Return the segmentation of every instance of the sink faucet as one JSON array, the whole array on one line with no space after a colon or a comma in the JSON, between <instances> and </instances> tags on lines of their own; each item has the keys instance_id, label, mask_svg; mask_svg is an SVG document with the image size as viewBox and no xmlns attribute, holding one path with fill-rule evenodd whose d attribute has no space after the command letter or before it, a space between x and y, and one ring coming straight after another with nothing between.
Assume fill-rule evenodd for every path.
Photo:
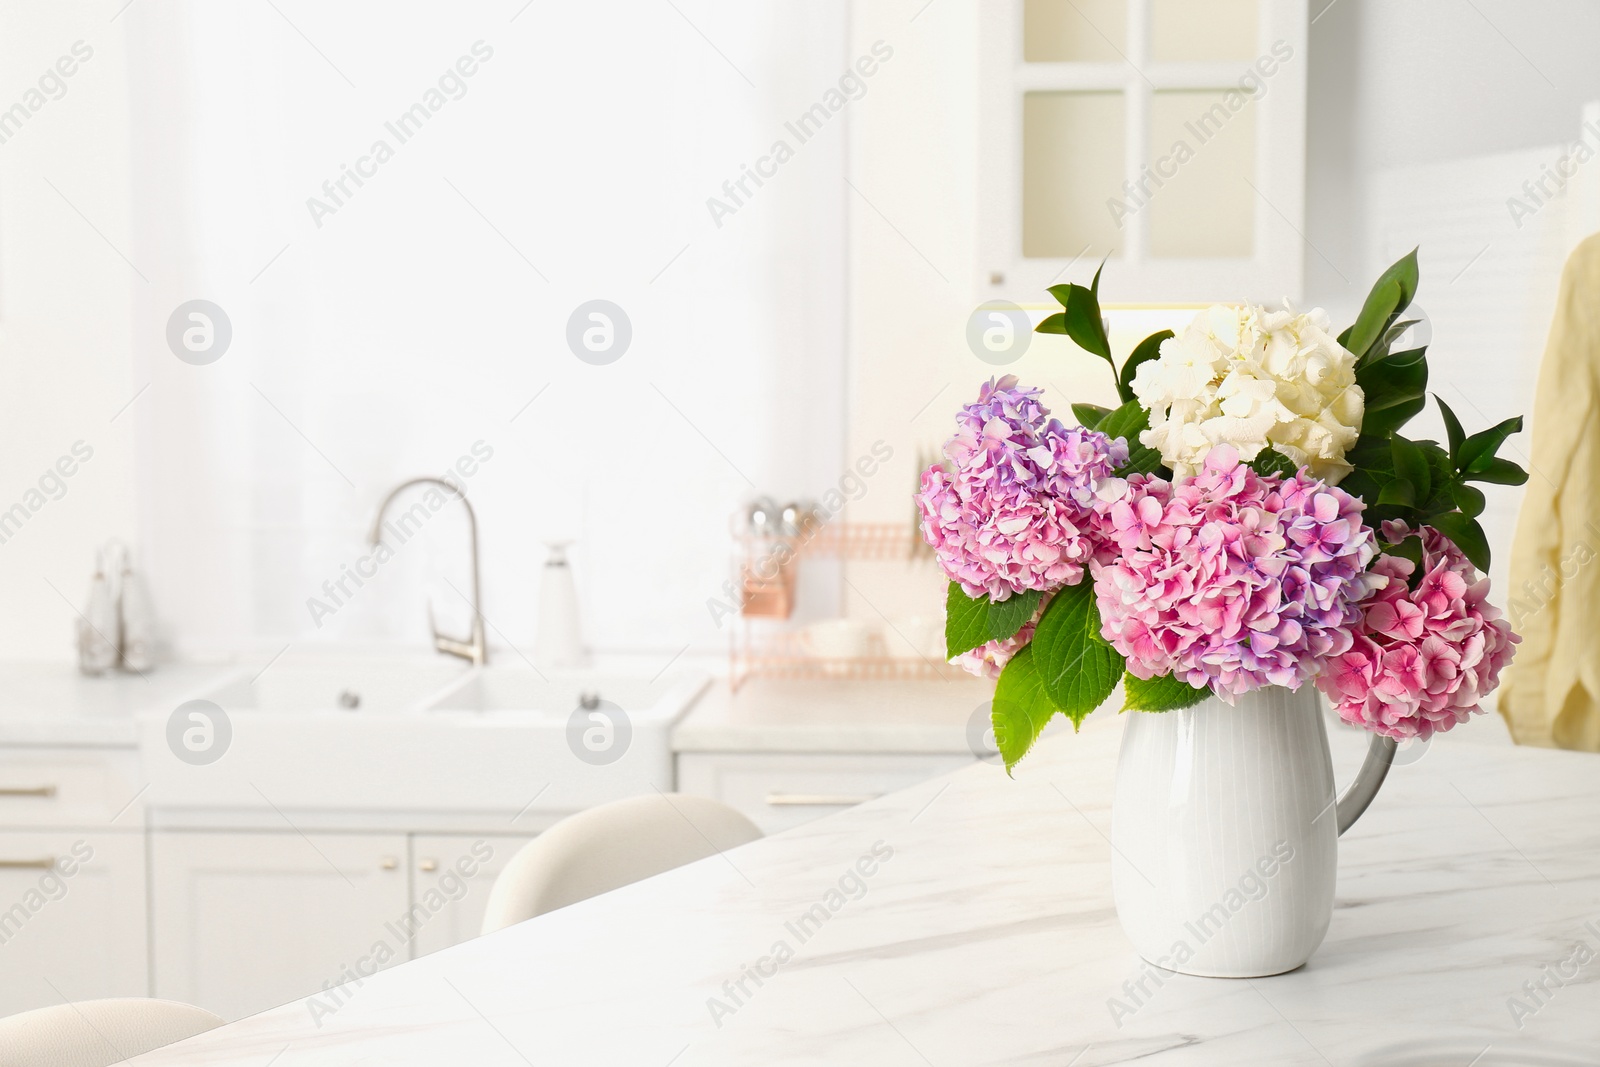
<instances>
[{"instance_id":1,"label":"sink faucet","mask_svg":"<svg viewBox=\"0 0 1600 1067\"><path fill-rule=\"evenodd\" d=\"M463 640L442 635L438 630L431 601L428 608L430 624L435 650L466 659L475 665L484 665L488 659L481 605L477 527L475 512L463 491L447 482L433 477L420 477L403 482L392 490L379 507L370 536L371 545L378 546L382 540L384 517L390 505L403 491L418 485L431 484L442 488L459 499L465 508L468 519L473 611L472 632L469 639Z\"/></svg>"}]
</instances>

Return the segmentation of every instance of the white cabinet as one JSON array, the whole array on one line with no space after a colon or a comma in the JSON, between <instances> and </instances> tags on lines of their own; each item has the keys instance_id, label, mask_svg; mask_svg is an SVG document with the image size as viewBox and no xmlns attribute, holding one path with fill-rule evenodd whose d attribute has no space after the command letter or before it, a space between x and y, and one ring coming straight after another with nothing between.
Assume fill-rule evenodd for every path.
<instances>
[{"instance_id":1,"label":"white cabinet","mask_svg":"<svg viewBox=\"0 0 1600 1067\"><path fill-rule=\"evenodd\" d=\"M85 749L0 750L0 828L53 828L72 827L130 829L142 824L142 808L137 802L141 791L136 767L130 766L132 754Z\"/></svg>"},{"instance_id":2,"label":"white cabinet","mask_svg":"<svg viewBox=\"0 0 1600 1067\"><path fill-rule=\"evenodd\" d=\"M152 954L155 995L194 1003L232 1020L365 976L409 958L407 838L402 834L379 834L161 831L152 834Z\"/></svg>"},{"instance_id":3,"label":"white cabinet","mask_svg":"<svg viewBox=\"0 0 1600 1067\"><path fill-rule=\"evenodd\" d=\"M715 798L741 811L767 833L774 833L906 787L973 762L971 754L909 753L789 753L685 752L678 755L678 788L682 792Z\"/></svg>"},{"instance_id":4,"label":"white cabinet","mask_svg":"<svg viewBox=\"0 0 1600 1067\"><path fill-rule=\"evenodd\" d=\"M143 833L0 830L0 1015L64 1002L115 996L145 996L148 990Z\"/></svg>"},{"instance_id":5,"label":"white cabinet","mask_svg":"<svg viewBox=\"0 0 1600 1067\"><path fill-rule=\"evenodd\" d=\"M478 936L492 884L512 857L531 838L490 835L419 835L412 838L413 867L414 957L429 954Z\"/></svg>"}]
</instances>

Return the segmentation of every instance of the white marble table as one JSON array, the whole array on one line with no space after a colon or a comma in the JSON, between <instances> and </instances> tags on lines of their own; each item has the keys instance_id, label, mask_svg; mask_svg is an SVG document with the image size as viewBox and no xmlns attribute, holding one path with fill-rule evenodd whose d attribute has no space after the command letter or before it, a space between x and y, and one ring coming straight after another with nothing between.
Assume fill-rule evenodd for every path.
<instances>
[{"instance_id":1,"label":"white marble table","mask_svg":"<svg viewBox=\"0 0 1600 1067\"><path fill-rule=\"evenodd\" d=\"M1416 763L1396 768L1375 805L1343 841L1336 913L1326 942L1303 970L1253 982L1152 974L1124 940L1111 905L1108 808L1120 720L1102 711L1078 734L1049 738L1011 780L986 763L382 973L338 994L284 1006L135 1060L138 1065L582 1065L822 1064L857 1065L1078 1064L1552 1064L1600 1063L1600 757L1440 740ZM1362 738L1336 737L1340 764L1353 763ZM802 930L798 918L819 904L828 918ZM1578 944L1594 957L1573 963ZM1538 1004L1526 991L1543 979ZM1512 997L1528 1009L1514 1019Z\"/></svg>"}]
</instances>

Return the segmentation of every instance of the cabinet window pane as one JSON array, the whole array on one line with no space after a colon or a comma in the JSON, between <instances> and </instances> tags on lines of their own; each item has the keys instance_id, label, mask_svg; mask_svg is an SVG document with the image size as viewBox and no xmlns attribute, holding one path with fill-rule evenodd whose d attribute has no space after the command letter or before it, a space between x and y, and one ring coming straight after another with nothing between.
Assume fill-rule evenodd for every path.
<instances>
[{"instance_id":1,"label":"cabinet window pane","mask_svg":"<svg viewBox=\"0 0 1600 1067\"><path fill-rule=\"evenodd\" d=\"M1257 54L1257 16L1258 0L1152 0L1150 46L1152 59L1156 61L1186 61L1253 60Z\"/></svg>"},{"instance_id":2,"label":"cabinet window pane","mask_svg":"<svg viewBox=\"0 0 1600 1067\"><path fill-rule=\"evenodd\" d=\"M1118 249L1123 237L1108 207L1108 199L1122 196L1124 141L1124 98L1119 92L1031 92L1024 95L1023 254L1028 257L1075 257L1082 253L1095 259Z\"/></svg>"},{"instance_id":3,"label":"cabinet window pane","mask_svg":"<svg viewBox=\"0 0 1600 1067\"><path fill-rule=\"evenodd\" d=\"M1153 257L1250 257L1253 253L1253 223L1256 194L1246 179L1254 181L1255 151L1255 102L1235 90L1161 91L1152 95L1148 160L1155 177L1148 182L1150 198L1141 210L1148 218L1148 250Z\"/></svg>"},{"instance_id":4,"label":"cabinet window pane","mask_svg":"<svg viewBox=\"0 0 1600 1067\"><path fill-rule=\"evenodd\" d=\"M1067 61L1120 62L1126 52L1126 0L1026 0L1024 12L1024 59L1029 62L1062 62Z\"/></svg>"}]
</instances>

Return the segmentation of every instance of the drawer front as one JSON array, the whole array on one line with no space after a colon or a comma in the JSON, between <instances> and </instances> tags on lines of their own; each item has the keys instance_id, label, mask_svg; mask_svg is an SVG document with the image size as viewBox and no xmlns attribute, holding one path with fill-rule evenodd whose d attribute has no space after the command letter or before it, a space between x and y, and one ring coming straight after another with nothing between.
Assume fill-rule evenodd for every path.
<instances>
[{"instance_id":1,"label":"drawer front","mask_svg":"<svg viewBox=\"0 0 1600 1067\"><path fill-rule=\"evenodd\" d=\"M719 799L742 812L767 833L776 832L916 784L943 773L971 764L973 757L950 754L876 754L681 753L678 758L678 790Z\"/></svg>"},{"instance_id":2,"label":"drawer front","mask_svg":"<svg viewBox=\"0 0 1600 1067\"><path fill-rule=\"evenodd\" d=\"M128 829L141 825L140 805L130 805L139 788L112 756L96 752L74 753L25 754L14 752L0 753L0 827L55 827L90 826L105 829Z\"/></svg>"},{"instance_id":3,"label":"drawer front","mask_svg":"<svg viewBox=\"0 0 1600 1067\"><path fill-rule=\"evenodd\" d=\"M143 833L58 830L54 831L0 831L0 943L0 1016L68 1001L103 998L148 996L146 890ZM0 1061L13 1062L1 1049Z\"/></svg>"}]
</instances>

